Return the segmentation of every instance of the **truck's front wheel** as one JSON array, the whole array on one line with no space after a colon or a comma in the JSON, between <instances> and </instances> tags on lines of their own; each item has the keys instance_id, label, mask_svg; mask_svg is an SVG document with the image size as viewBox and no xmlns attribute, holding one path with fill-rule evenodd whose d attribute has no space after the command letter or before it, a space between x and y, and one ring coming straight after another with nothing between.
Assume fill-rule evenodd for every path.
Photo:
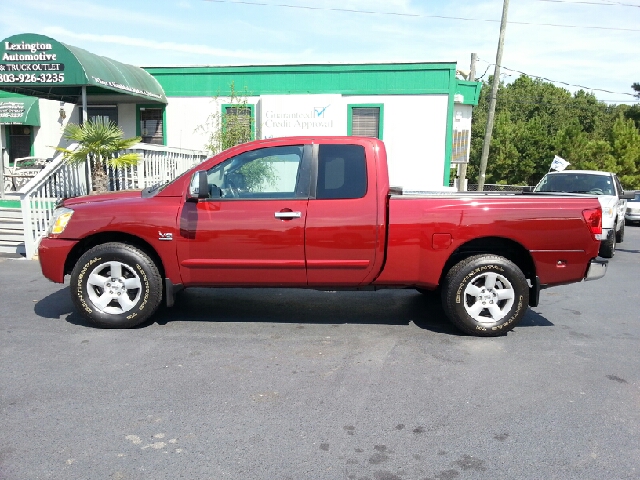
<instances>
[{"instance_id":1,"label":"truck's front wheel","mask_svg":"<svg viewBox=\"0 0 640 480\"><path fill-rule=\"evenodd\" d=\"M613 230L609 232L609 233L606 239L602 241L600 247L599 252L599 256L606 258L611 258L615 255L616 243L616 232Z\"/></svg>"},{"instance_id":2,"label":"truck's front wheel","mask_svg":"<svg viewBox=\"0 0 640 480\"><path fill-rule=\"evenodd\" d=\"M457 328L469 334L479 336L496 336L501 335L514 328L523 318L529 302L529 286L523 273L514 263L500 256L487 254L469 257L456 265L447 273L442 290L442 300L444 311Z\"/></svg>"},{"instance_id":3,"label":"truck's front wheel","mask_svg":"<svg viewBox=\"0 0 640 480\"><path fill-rule=\"evenodd\" d=\"M131 245L113 242L96 246L85 253L76 264L71 275L70 287L73 301L80 313L94 325L105 328L128 328L138 325L150 317L157 309L162 299L162 279L154 262L145 252Z\"/></svg>"}]
</instances>

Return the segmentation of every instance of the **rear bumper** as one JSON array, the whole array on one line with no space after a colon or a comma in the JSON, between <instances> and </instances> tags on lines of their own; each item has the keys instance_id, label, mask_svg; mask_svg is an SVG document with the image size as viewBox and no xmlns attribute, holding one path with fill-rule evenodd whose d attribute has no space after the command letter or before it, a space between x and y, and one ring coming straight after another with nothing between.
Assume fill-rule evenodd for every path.
<instances>
[{"instance_id":1,"label":"rear bumper","mask_svg":"<svg viewBox=\"0 0 640 480\"><path fill-rule=\"evenodd\" d=\"M51 239L46 237L41 240L38 251L38 257L43 275L50 280L57 283L64 283L64 268L66 260L70 251L78 242L74 240Z\"/></svg>"},{"instance_id":2,"label":"rear bumper","mask_svg":"<svg viewBox=\"0 0 640 480\"><path fill-rule=\"evenodd\" d=\"M613 232L613 229L611 228L602 228L602 233L598 235L595 235L596 239L600 240L601 241L606 241L611 233Z\"/></svg>"},{"instance_id":3,"label":"rear bumper","mask_svg":"<svg viewBox=\"0 0 640 480\"><path fill-rule=\"evenodd\" d=\"M584 278L585 281L594 280L604 277L606 273L608 262L607 260L593 259L589 263L586 274Z\"/></svg>"}]
</instances>

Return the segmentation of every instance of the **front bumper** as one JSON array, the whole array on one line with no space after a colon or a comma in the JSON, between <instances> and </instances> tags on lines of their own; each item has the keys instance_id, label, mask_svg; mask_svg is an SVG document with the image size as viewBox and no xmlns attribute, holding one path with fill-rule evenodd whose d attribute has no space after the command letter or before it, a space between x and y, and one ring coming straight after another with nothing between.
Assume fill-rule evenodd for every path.
<instances>
[{"instance_id":1,"label":"front bumper","mask_svg":"<svg viewBox=\"0 0 640 480\"><path fill-rule=\"evenodd\" d=\"M65 240L45 237L41 241L38 250L38 257L43 275L50 280L57 283L64 283L64 271L65 263L70 251L78 242L75 240Z\"/></svg>"},{"instance_id":2,"label":"front bumper","mask_svg":"<svg viewBox=\"0 0 640 480\"><path fill-rule=\"evenodd\" d=\"M592 259L589 263L586 274L584 278L585 281L594 280L601 278L605 276L608 264L607 260L596 259Z\"/></svg>"}]
</instances>

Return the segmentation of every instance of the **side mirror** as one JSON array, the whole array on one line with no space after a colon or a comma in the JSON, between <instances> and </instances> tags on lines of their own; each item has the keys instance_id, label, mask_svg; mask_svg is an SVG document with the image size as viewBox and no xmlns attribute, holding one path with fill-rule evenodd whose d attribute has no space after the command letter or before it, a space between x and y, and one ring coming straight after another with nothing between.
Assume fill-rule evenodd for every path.
<instances>
[{"instance_id":1,"label":"side mirror","mask_svg":"<svg viewBox=\"0 0 640 480\"><path fill-rule=\"evenodd\" d=\"M193 176L189 188L189 192L186 200L196 201L200 199L204 199L209 198L209 193L208 180L206 171L197 171Z\"/></svg>"},{"instance_id":2,"label":"side mirror","mask_svg":"<svg viewBox=\"0 0 640 480\"><path fill-rule=\"evenodd\" d=\"M619 198L621 199L632 200L635 198L635 191L627 192L628 191L623 191Z\"/></svg>"},{"instance_id":3,"label":"side mirror","mask_svg":"<svg viewBox=\"0 0 640 480\"><path fill-rule=\"evenodd\" d=\"M525 193L529 193L533 192L534 187L532 186L526 186L522 188L522 192Z\"/></svg>"}]
</instances>

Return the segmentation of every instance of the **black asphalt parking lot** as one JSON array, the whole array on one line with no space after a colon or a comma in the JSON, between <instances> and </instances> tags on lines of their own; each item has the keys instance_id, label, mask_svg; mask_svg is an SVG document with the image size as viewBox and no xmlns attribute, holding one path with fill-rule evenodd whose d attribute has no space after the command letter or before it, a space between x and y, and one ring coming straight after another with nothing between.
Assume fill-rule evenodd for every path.
<instances>
[{"instance_id":1,"label":"black asphalt parking lot","mask_svg":"<svg viewBox=\"0 0 640 480\"><path fill-rule=\"evenodd\" d=\"M102 330L89 327L73 309L67 285L54 284L42 277L36 261L0 258L0 479L345 479L349 480L572 479L640 479L640 227L629 227L604 279L543 290L539 307L529 310L523 323L503 338L478 338L460 335L447 321L437 299L410 290L370 292L326 292L291 290L196 289L183 292L173 309L162 309L151 324L132 330Z\"/></svg>"}]
</instances>

